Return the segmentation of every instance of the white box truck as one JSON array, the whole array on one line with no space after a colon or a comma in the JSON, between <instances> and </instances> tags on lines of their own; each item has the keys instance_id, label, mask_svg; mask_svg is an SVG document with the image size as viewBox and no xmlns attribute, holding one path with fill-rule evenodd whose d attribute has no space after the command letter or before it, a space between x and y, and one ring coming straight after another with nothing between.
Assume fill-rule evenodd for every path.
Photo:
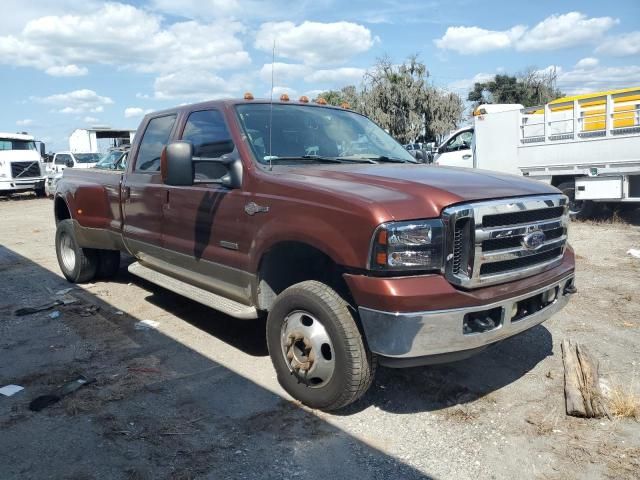
<instances>
[{"instance_id":1,"label":"white box truck","mask_svg":"<svg viewBox=\"0 0 640 480\"><path fill-rule=\"evenodd\" d=\"M549 183L561 189L571 200L570 210L573 216L587 216L592 210L595 202L612 202L640 206L640 87L560 98L544 106L524 108L520 105L481 105L475 110L473 125L454 133L439 149L434 163L450 166L466 166L523 175ZM468 138L466 142L456 141L456 135L462 136L465 131ZM459 143L465 148L455 148Z\"/></svg>"}]
</instances>

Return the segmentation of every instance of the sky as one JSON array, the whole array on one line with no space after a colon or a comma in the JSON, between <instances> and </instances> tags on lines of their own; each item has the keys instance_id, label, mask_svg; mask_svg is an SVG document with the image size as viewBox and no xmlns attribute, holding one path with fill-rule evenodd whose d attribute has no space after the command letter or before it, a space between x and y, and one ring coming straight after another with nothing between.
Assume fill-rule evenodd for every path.
<instances>
[{"instance_id":1,"label":"sky","mask_svg":"<svg viewBox=\"0 0 640 480\"><path fill-rule=\"evenodd\" d=\"M551 1L393 0L147 0L108 2L88 0L2 0L4 14L0 19L0 131L27 131L46 143L48 152L67 149L69 134L75 129L97 125L118 128L136 128L145 112L220 97L239 97L249 90L257 97L269 97L273 62L275 95L285 92L294 98L352 84L358 85L364 73L383 55L399 63L415 53L427 66L434 85L465 96L475 81L485 81L497 73L516 73L529 69L555 68L559 88L565 93L579 93L640 85L640 0ZM271 59L276 41L275 62Z\"/></svg>"}]
</instances>

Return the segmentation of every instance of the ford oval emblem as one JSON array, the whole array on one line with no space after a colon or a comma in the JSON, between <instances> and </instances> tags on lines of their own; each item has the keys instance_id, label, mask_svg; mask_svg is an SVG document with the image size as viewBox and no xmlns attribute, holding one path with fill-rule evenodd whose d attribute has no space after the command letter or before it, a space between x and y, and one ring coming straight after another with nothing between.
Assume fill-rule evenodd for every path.
<instances>
[{"instance_id":1,"label":"ford oval emblem","mask_svg":"<svg viewBox=\"0 0 640 480\"><path fill-rule=\"evenodd\" d=\"M536 230L526 235L522 238L522 246L527 250L535 250L541 247L544 243L546 239L546 236L544 232L540 230Z\"/></svg>"}]
</instances>

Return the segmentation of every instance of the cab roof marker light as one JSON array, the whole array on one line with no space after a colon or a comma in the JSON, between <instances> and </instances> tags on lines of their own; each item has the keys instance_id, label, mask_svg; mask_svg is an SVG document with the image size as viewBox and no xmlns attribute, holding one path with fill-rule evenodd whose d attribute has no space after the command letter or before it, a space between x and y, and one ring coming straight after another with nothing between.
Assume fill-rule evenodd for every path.
<instances>
[{"instance_id":1,"label":"cab roof marker light","mask_svg":"<svg viewBox=\"0 0 640 480\"><path fill-rule=\"evenodd\" d=\"M246 92L244 95L244 100L254 100L254 96L253 95L251 92Z\"/></svg>"},{"instance_id":2,"label":"cab roof marker light","mask_svg":"<svg viewBox=\"0 0 640 480\"><path fill-rule=\"evenodd\" d=\"M289 97L287 93L282 93L280 97L280 101L287 102L289 101Z\"/></svg>"},{"instance_id":3,"label":"cab roof marker light","mask_svg":"<svg viewBox=\"0 0 640 480\"><path fill-rule=\"evenodd\" d=\"M306 96L302 96L299 98L299 102L302 103L307 103L309 102L309 98Z\"/></svg>"}]
</instances>

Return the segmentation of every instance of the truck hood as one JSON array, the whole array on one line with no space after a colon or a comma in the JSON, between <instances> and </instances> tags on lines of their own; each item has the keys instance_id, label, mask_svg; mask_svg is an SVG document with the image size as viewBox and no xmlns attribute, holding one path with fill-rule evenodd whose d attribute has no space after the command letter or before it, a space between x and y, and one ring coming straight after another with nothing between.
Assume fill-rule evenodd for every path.
<instances>
[{"instance_id":1,"label":"truck hood","mask_svg":"<svg viewBox=\"0 0 640 480\"><path fill-rule=\"evenodd\" d=\"M342 197L345 201L354 200L369 203L374 203L385 208L393 220L406 220L420 218L438 217L445 207L464 202L521 196L550 194L559 193L556 188L538 181L518 176L477 169L399 164L356 164L351 165L291 167L286 169L291 181L296 178L305 182L307 190L312 189L330 193L332 197Z\"/></svg>"}]
</instances>

